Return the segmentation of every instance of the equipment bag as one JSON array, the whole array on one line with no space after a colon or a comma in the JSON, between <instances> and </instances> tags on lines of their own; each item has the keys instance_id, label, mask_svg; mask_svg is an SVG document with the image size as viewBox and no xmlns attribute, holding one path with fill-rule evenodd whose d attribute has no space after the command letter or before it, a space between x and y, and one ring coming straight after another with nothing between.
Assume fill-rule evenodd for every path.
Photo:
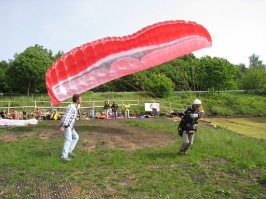
<instances>
[{"instance_id":1,"label":"equipment bag","mask_svg":"<svg viewBox=\"0 0 266 199\"><path fill-rule=\"evenodd\" d=\"M50 120L57 120L59 117L59 113L56 111L52 113L50 117Z\"/></svg>"},{"instance_id":2,"label":"equipment bag","mask_svg":"<svg viewBox=\"0 0 266 199\"><path fill-rule=\"evenodd\" d=\"M183 137L183 134L184 128L182 120L181 120L179 124L177 129L179 136Z\"/></svg>"}]
</instances>

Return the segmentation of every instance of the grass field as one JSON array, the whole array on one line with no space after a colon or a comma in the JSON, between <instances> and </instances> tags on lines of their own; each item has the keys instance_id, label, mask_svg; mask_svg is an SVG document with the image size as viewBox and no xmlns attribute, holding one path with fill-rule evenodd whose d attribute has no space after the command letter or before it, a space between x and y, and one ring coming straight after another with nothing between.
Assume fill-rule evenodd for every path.
<instances>
[{"instance_id":1,"label":"grass field","mask_svg":"<svg viewBox=\"0 0 266 199\"><path fill-rule=\"evenodd\" d=\"M204 118L204 121L214 124L217 126L224 128L230 131L245 135L247 136L256 138L261 139L266 139L266 130L265 126L266 124L266 118L264 117L235 118L228 118L222 117L224 118Z\"/></svg>"},{"instance_id":2,"label":"grass field","mask_svg":"<svg viewBox=\"0 0 266 199\"><path fill-rule=\"evenodd\" d=\"M219 94L215 93L194 93L191 91L175 94L166 98L159 99L151 95L151 93L145 92L117 92L95 93L88 91L81 94L84 102L81 106L81 108L90 106L92 105L85 101L97 101L97 106L103 106L105 100L113 101L117 101L120 106L123 100L124 104L128 100L138 100L139 104L140 105L131 107L131 113L143 114L144 110L144 102L150 102L154 99L160 103L162 113L169 113L169 109L176 111L181 111L196 98L199 98L202 102L205 111L207 115L221 115L225 116L240 115L249 115L262 117L266 115L266 109L264 107L266 103L266 97L250 93L245 93L223 92ZM38 97L37 96L29 98L24 96L18 97L0 96L0 107L8 107L6 106L17 107L18 111L23 111L23 108L18 108L21 106L33 106L27 110L30 114L34 109L33 105L35 101L43 101L36 104L40 107L47 107L45 111L48 111L50 106L48 94L45 94ZM64 101L67 105L71 100L71 98ZM103 110L101 108L97 108L95 112ZM122 106L118 110L124 110ZM89 111L86 109L81 111Z\"/></svg>"},{"instance_id":3,"label":"grass field","mask_svg":"<svg viewBox=\"0 0 266 199\"><path fill-rule=\"evenodd\" d=\"M60 155L63 139L58 131L58 121L40 121L37 126L15 127L0 127L0 198L122 198L266 198L266 162L265 158L266 146L266 141L234 133L228 129L214 128L200 124L194 143L189 150L187 155L176 154L181 141L176 132L177 122L173 119L157 118L159 119L101 120L76 121L76 129L80 136L80 140L75 150L78 157L67 163L60 161ZM123 143L129 143L137 145L134 150ZM146 140L146 145L143 145L142 140Z\"/></svg>"}]
</instances>

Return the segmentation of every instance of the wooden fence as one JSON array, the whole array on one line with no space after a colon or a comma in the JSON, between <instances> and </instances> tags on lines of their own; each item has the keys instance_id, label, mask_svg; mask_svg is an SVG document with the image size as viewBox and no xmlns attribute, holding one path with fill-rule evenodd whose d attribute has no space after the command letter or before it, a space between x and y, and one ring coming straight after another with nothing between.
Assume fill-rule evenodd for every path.
<instances>
[{"instance_id":1,"label":"wooden fence","mask_svg":"<svg viewBox=\"0 0 266 199\"><path fill-rule=\"evenodd\" d=\"M57 105L53 105L48 101L31 101L27 102L23 101L0 101L0 111L2 111L2 109L6 109L6 112L9 113L13 110L11 109L16 109L18 113L18 116L22 114L22 111L26 108L29 114L33 112L36 107L39 107L42 111L44 115L49 112L51 107L54 107L61 115L70 102L61 102L61 103ZM94 112L103 110L104 100L99 100L101 101L82 101L80 108L81 112L85 112L88 113L90 109ZM178 104L166 102L161 102L160 104L160 108L161 112L166 112L169 110L182 110L191 105ZM144 111L144 102L139 100L116 100L116 104L117 103L119 107L124 107L127 101L133 109L132 105L133 106L143 106L143 113ZM110 101L110 106L112 103L112 101ZM119 110L123 110L122 108Z\"/></svg>"}]
</instances>

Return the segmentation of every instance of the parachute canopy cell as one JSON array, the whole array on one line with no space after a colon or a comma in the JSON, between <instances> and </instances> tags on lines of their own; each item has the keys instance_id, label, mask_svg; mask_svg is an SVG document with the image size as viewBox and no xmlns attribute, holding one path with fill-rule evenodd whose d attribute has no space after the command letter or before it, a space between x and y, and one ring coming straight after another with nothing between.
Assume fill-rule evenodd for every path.
<instances>
[{"instance_id":1,"label":"parachute canopy cell","mask_svg":"<svg viewBox=\"0 0 266 199\"><path fill-rule=\"evenodd\" d=\"M131 35L120 37L108 37L87 43L75 48L64 54L53 63L48 69L45 75L47 90L52 104L58 104L62 101L71 97L76 93L81 93L105 83L123 76L147 69L200 49L210 47L212 43L211 37L207 30L201 25L194 22L180 20L160 22L146 27Z\"/></svg>"}]
</instances>

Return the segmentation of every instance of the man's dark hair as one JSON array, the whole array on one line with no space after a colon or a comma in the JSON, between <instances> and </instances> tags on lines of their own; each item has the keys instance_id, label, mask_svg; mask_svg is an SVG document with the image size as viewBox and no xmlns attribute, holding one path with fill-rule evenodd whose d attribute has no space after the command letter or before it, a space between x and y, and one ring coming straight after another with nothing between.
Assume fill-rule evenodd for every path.
<instances>
[{"instance_id":1,"label":"man's dark hair","mask_svg":"<svg viewBox=\"0 0 266 199\"><path fill-rule=\"evenodd\" d=\"M74 94L72 100L73 102L77 102L78 99L79 101L80 94Z\"/></svg>"}]
</instances>

